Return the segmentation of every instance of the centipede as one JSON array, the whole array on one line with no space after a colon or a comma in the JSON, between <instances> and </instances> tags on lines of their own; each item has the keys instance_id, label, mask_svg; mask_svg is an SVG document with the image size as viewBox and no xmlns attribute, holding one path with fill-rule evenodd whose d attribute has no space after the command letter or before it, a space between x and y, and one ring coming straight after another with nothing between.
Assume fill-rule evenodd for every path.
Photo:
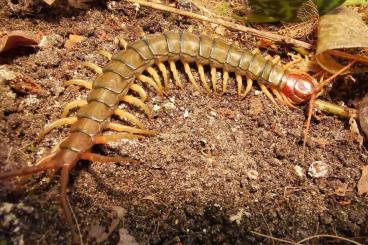
<instances>
[{"instance_id":1,"label":"centipede","mask_svg":"<svg viewBox=\"0 0 368 245\"><path fill-rule=\"evenodd\" d=\"M67 222L71 225L71 231L75 234L75 224L67 197L67 189L70 173L80 160L86 160L92 162L121 162L135 160L119 156L106 156L95 153L91 150L93 146L123 139L138 139L159 133L146 128L144 124L133 114L127 110L119 109L118 105L123 102L127 103L143 111L147 118L152 118L152 112L145 102L148 97L145 87L152 89L160 95L168 94L170 80L179 88L185 88L178 74L177 63L181 62L190 84L201 94L224 93L228 90L229 75L235 75L237 95L241 101L249 92L255 79L268 98L274 99L272 92L280 102L291 107L309 100L313 93L317 83L312 76L291 71L278 62L262 55L258 52L242 49L219 38L212 38L183 31L173 31L162 34L152 34L130 44L123 50L117 51L114 55L104 52L110 61L101 69L95 68L99 74L93 82L78 79L74 79L64 82L65 86L76 85L91 89L86 100L72 101L66 105L61 118L48 125L38 136L38 141L54 128L64 125L70 125L70 133L65 139L54 147L51 151L32 166L6 172L0 174L1 181L20 176L27 176L48 170L55 170L60 171L60 203ZM117 116L129 124L127 125L110 121L113 115ZM200 83L196 81L192 72L193 66L197 67ZM221 70L223 75L221 87L217 80L217 70ZM78 109L76 116L67 117L71 109ZM205 77L204 67L209 68L211 76ZM115 132L111 134L105 134L107 130Z\"/></svg>"}]
</instances>

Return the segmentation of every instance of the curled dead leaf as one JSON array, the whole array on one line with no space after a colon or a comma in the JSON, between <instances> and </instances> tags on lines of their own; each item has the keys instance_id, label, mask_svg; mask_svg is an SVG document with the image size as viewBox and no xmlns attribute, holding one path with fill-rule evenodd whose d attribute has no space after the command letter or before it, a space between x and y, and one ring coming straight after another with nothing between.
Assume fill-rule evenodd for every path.
<instances>
[{"instance_id":1,"label":"curled dead leaf","mask_svg":"<svg viewBox=\"0 0 368 245\"><path fill-rule=\"evenodd\" d=\"M368 193L368 165L367 165L362 168L362 175L357 185L358 193L359 196L365 194L363 193Z\"/></svg>"},{"instance_id":2,"label":"curled dead leaf","mask_svg":"<svg viewBox=\"0 0 368 245\"><path fill-rule=\"evenodd\" d=\"M110 226L109 226L107 230L106 228L98 224L91 227L89 232L88 235L88 239L97 243L100 243L108 239L108 238L111 234L116 228L120 222L120 221L126 214L126 210L123 208L119 206L111 206L113 207L108 207L109 210L114 211L108 215L110 219L112 219Z\"/></svg>"},{"instance_id":3,"label":"curled dead leaf","mask_svg":"<svg viewBox=\"0 0 368 245\"><path fill-rule=\"evenodd\" d=\"M368 64L368 57L360 56L350 53L368 47L368 27L357 12L351 9L344 7L340 7L321 17L320 18L318 29L318 38L316 55L316 59L318 63L322 68L331 73L334 74L341 70L346 65L340 64L341 60L357 60L365 64ZM353 67L343 73L344 74L351 73L364 72L368 71L368 65L361 67ZM349 52L344 52L348 49Z\"/></svg>"},{"instance_id":4,"label":"curled dead leaf","mask_svg":"<svg viewBox=\"0 0 368 245\"><path fill-rule=\"evenodd\" d=\"M31 32L21 31L13 31L6 35L0 39L0 54L6 51L19 47L37 47L41 40L41 35L38 35Z\"/></svg>"}]
</instances>

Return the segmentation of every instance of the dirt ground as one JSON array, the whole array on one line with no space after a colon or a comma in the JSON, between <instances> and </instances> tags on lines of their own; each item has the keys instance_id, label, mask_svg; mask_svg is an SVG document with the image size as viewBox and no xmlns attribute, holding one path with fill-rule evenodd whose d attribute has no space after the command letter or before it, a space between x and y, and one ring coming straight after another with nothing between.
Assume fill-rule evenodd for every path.
<instances>
[{"instance_id":1,"label":"dirt ground","mask_svg":"<svg viewBox=\"0 0 368 245\"><path fill-rule=\"evenodd\" d=\"M138 164L107 164L82 162L72 171L68 195L85 243L92 244L89 234L91 228L99 224L107 228L110 223L109 210L113 205L124 208L126 213L119 225L103 244L118 244L120 228L125 228L140 244L278 244L253 232L294 241L318 234L328 234L350 238L363 243L368 243L368 199L357 195L356 186L368 157L366 146L360 146L351 133L347 120L324 114L313 120L304 160L302 160L303 144L302 138L306 112L305 105L293 110L283 107L275 108L256 85L243 101L237 100L233 77L231 88L226 95L201 95L192 88L180 67L181 78L187 85L184 90L177 89L171 81L169 96L161 97L149 89L148 105L153 108L154 118L149 121L136 109L129 107L150 129L159 130L159 135L136 141L126 141L95 147L93 151L106 155L124 155L140 160ZM61 82L72 78L93 79L95 74L79 66L80 62L86 60L102 65L107 62L97 51L104 49L112 52L118 49L116 37L121 35L128 41L136 40L149 33L192 29L196 33L221 31L228 42L237 42L241 47L253 49L258 39L245 34L222 29L215 26L142 7L138 10L132 4L109 2L108 7L94 6L86 11L73 10L64 5L49 8L43 4L36 5L26 11L12 11L4 0L0 4L5 6L0 12L0 33L16 30L34 31L46 35L46 43L40 49L26 48L0 56L0 70L12 71L29 77L40 87L35 94L21 93L7 83L0 84L0 152L1 172L32 165L68 134L68 128L64 127L52 131L38 145L31 144L45 125L59 118L65 104L72 100L85 97L88 92L75 86L64 88ZM57 172L53 178L46 174L36 175L23 185L17 185L13 182L1 182L0 197L0 244L68 244L71 240L70 228L63 217L58 200L59 185ZM350 105L368 90L358 83L343 95L333 91L324 97ZM70 34L85 36L85 40L67 51L63 46ZM304 244L345 244L340 240L329 238L310 241ZM317 177L309 172L318 160L326 172L322 177ZM277 45L283 60L291 49ZM272 55L276 54L274 50L262 49Z\"/></svg>"}]
</instances>

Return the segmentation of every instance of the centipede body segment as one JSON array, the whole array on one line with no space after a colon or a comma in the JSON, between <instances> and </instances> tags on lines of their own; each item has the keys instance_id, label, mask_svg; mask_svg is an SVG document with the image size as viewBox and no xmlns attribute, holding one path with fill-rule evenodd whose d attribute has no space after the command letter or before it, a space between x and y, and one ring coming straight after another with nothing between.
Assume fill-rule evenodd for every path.
<instances>
[{"instance_id":1,"label":"centipede body segment","mask_svg":"<svg viewBox=\"0 0 368 245\"><path fill-rule=\"evenodd\" d=\"M256 79L260 84L269 86L277 98L291 104L301 103L309 99L314 90L313 79L307 75L294 74L286 70L281 66L257 53L253 53L248 50L243 50L220 39L213 39L202 35L198 36L188 32L168 32L163 34L152 35L128 45L127 49L118 52L112 56L110 62L101 70L93 66L91 67L101 74L91 84L85 81L76 79L68 81L64 85L77 85L92 89L86 100L72 102L67 105L63 113L64 118L56 121L48 127L40 134L40 138L55 127L67 124L71 126L69 136L63 141L47 156L42 158L35 166L0 174L0 180L26 175L50 169L61 169L60 201L67 220L71 224L73 224L72 214L67 201L66 193L70 170L82 159L103 162L126 161L126 158L101 156L90 151L93 145L101 144L120 139L139 139L146 135L152 135L158 132L146 129L141 121L129 112L118 108L119 103L123 101L140 109L151 119L152 113L150 109L144 102L147 98L147 94L142 86L134 82L138 80L161 95L168 94L169 70L171 71L174 84L181 88L184 86L178 75L176 63L181 62L192 86L201 93L209 93L226 92L229 74L234 73L237 85L237 92L240 97L244 97L249 92L252 85L252 79ZM132 126L109 122L113 114L129 122ZM195 63L201 80L197 82L191 71L190 63ZM216 77L217 69L221 69L224 73L222 86L219 85ZM80 107L76 117L66 117L69 110ZM210 66L210 82L204 74L204 66ZM119 131L113 134L102 134L106 130ZM246 87L244 92L243 83L245 77ZM156 65L161 75L152 66ZM145 70L149 75L142 74ZM104 55L110 59L110 54Z\"/></svg>"}]
</instances>

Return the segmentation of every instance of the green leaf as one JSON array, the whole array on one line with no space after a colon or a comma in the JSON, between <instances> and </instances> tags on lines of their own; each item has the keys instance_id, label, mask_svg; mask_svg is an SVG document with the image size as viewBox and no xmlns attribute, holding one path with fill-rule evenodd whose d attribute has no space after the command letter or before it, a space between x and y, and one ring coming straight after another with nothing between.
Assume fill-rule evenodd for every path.
<instances>
[{"instance_id":1,"label":"green leaf","mask_svg":"<svg viewBox=\"0 0 368 245\"><path fill-rule=\"evenodd\" d=\"M323 14L328 12L333 9L345 2L345 0L284 0L248 0L248 3L253 10L254 14L248 18L250 22L265 22L270 20L273 21L280 21L293 22L297 21L306 20L300 17L301 13L303 17L308 16L312 17L310 13L316 12L314 8L318 8L319 14Z\"/></svg>"}]
</instances>

